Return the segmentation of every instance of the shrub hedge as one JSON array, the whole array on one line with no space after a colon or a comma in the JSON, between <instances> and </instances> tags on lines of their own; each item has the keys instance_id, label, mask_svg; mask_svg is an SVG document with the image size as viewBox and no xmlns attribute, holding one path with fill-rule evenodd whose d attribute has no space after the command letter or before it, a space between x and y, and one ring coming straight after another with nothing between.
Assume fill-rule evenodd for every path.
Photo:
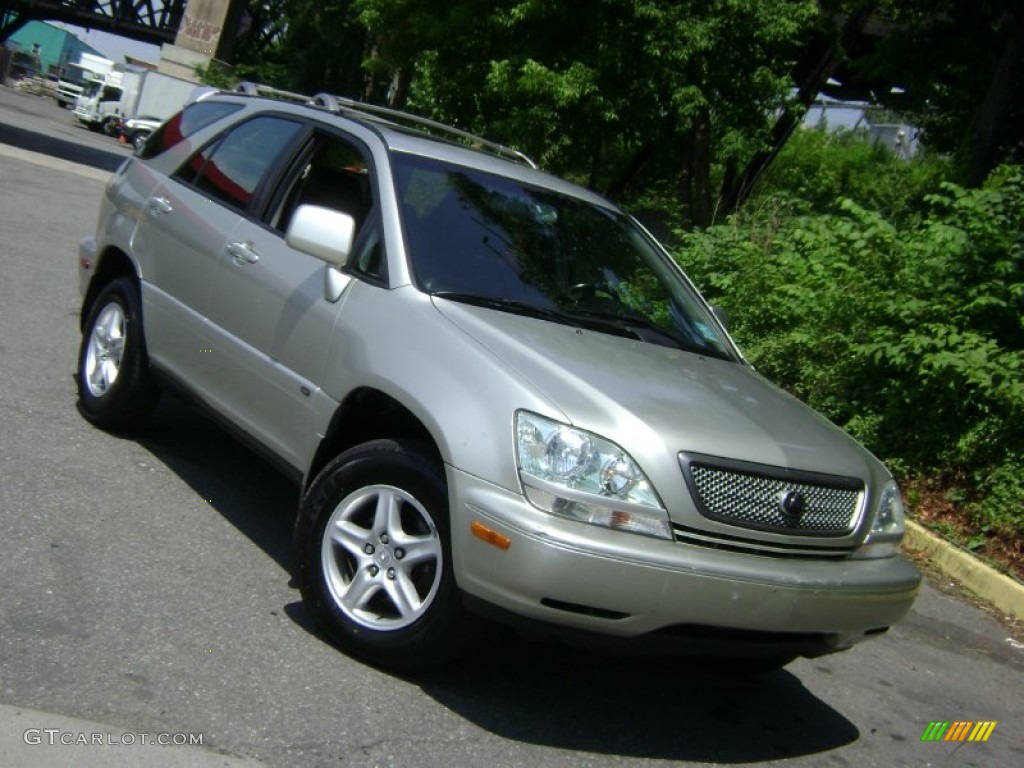
<instances>
[{"instance_id":1,"label":"shrub hedge","mask_svg":"<svg viewBox=\"0 0 1024 768\"><path fill-rule=\"evenodd\" d=\"M1024 168L1000 167L981 189L966 189L942 180L941 163L907 163L869 152L839 175L830 165L843 164L816 150L780 163L779 173L739 215L701 232L678 232L677 258L709 300L722 306L732 319L732 333L755 367L859 438L904 480L925 476L942 478L959 493L977 532L1024 539ZM847 178L849 194L826 200L806 189L815 178ZM880 194L877 184L890 184L903 192Z\"/></svg>"}]
</instances>

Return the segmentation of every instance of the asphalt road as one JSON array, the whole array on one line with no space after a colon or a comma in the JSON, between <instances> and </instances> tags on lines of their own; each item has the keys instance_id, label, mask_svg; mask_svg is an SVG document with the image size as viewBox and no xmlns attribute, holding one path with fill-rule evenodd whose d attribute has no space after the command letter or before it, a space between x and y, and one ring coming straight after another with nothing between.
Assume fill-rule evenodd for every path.
<instances>
[{"instance_id":1,"label":"asphalt road","mask_svg":"<svg viewBox=\"0 0 1024 768\"><path fill-rule=\"evenodd\" d=\"M115 437L90 427L76 412L72 377L78 342L76 241L93 229L105 171L122 161L128 150L71 125L71 115L40 99L0 88L0 718L18 707L36 711L0 730L0 766L26 765L20 727L46 729L70 716L127 732L202 734L204 752L214 760L245 757L272 766L640 766L746 763L803 766L1024 766L1024 649L987 613L927 586L909 617L882 637L836 657L797 661L785 670L750 682L725 678L676 660L622 658L527 642L498 629L454 670L418 678L400 678L353 661L326 644L313 627L290 578L290 536L298 494L280 475L189 407L166 398L148 428L133 437ZM922 732L934 720L998 721L987 743L921 743ZM32 764L81 764L95 746L77 745L30 752Z\"/></svg>"}]
</instances>

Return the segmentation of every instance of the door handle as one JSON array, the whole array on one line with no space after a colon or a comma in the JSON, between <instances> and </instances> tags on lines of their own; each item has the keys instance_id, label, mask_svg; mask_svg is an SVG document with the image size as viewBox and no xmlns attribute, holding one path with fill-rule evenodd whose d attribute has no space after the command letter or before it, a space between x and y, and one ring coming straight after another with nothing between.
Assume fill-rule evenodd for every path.
<instances>
[{"instance_id":1,"label":"door handle","mask_svg":"<svg viewBox=\"0 0 1024 768\"><path fill-rule=\"evenodd\" d=\"M252 264L259 262L259 256L253 249L253 244L250 242L243 243L237 242L232 242L227 245L227 252L232 256L235 263L239 265Z\"/></svg>"},{"instance_id":2,"label":"door handle","mask_svg":"<svg viewBox=\"0 0 1024 768\"><path fill-rule=\"evenodd\" d=\"M149 204L150 210L155 214L163 213L168 214L173 211L173 207L168 199L164 197L154 197L150 199Z\"/></svg>"}]
</instances>

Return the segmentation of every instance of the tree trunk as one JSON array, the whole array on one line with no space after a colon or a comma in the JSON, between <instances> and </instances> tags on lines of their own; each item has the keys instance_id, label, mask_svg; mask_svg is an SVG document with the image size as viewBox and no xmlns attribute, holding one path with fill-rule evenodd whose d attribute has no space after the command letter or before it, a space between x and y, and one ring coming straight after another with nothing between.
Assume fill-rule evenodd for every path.
<instances>
[{"instance_id":1,"label":"tree trunk","mask_svg":"<svg viewBox=\"0 0 1024 768\"><path fill-rule=\"evenodd\" d=\"M694 214L693 210L694 204L694 184L693 180L694 174L694 143L692 139L692 131L688 131L684 136L680 169L678 180L677 193L680 206L690 224L693 224Z\"/></svg>"},{"instance_id":2,"label":"tree trunk","mask_svg":"<svg viewBox=\"0 0 1024 768\"><path fill-rule=\"evenodd\" d=\"M364 73L361 100L367 103L372 103L376 88L376 79L372 73L372 69ZM376 41L368 38L366 46L367 55L366 58L370 60L378 59L380 56L380 50Z\"/></svg>"},{"instance_id":3,"label":"tree trunk","mask_svg":"<svg viewBox=\"0 0 1024 768\"><path fill-rule=\"evenodd\" d=\"M970 158L967 182L969 186L980 186L996 164L1024 141L1024 44L1024 18L1018 18L1012 21L1010 33L984 98L977 111L970 133Z\"/></svg>"},{"instance_id":4,"label":"tree trunk","mask_svg":"<svg viewBox=\"0 0 1024 768\"><path fill-rule=\"evenodd\" d=\"M407 100L412 80L412 73L410 67L401 67L394 75L388 97L388 105L393 108L398 109L403 109Z\"/></svg>"},{"instance_id":5,"label":"tree trunk","mask_svg":"<svg viewBox=\"0 0 1024 768\"><path fill-rule=\"evenodd\" d=\"M848 16L837 39L817 60L810 68L800 83L795 104L783 110L773 127L768 148L756 153L730 189L723 189L720 211L724 216L734 213L749 197L756 182L779 153L792 133L802 120L807 110L817 97L821 89L841 62L850 43L864 30L880 3L876 0L863 4Z\"/></svg>"},{"instance_id":6,"label":"tree trunk","mask_svg":"<svg viewBox=\"0 0 1024 768\"><path fill-rule=\"evenodd\" d=\"M634 180L639 176L643 169L664 141L660 137L656 140L650 141L634 152L629 161L618 175L603 191L604 195L614 200L620 199L625 193Z\"/></svg>"},{"instance_id":7,"label":"tree trunk","mask_svg":"<svg viewBox=\"0 0 1024 768\"><path fill-rule=\"evenodd\" d=\"M692 136L693 140L693 183L692 222L695 227L704 228L712 224L712 194L710 168L711 164L711 122L709 109L705 106L701 110L694 123Z\"/></svg>"}]
</instances>

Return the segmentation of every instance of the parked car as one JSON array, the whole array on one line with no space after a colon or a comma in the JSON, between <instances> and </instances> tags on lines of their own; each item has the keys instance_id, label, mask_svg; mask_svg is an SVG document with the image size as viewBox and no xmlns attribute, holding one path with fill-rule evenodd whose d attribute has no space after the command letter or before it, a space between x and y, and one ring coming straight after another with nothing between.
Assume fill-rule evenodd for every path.
<instances>
[{"instance_id":1,"label":"parked car","mask_svg":"<svg viewBox=\"0 0 1024 768\"><path fill-rule=\"evenodd\" d=\"M642 227L608 200L537 169L517 151L410 116L323 95L310 104L224 93L191 105L158 129L115 175L102 197L97 232L79 243L82 341L77 370L80 412L98 427L121 431L141 425L165 390L198 402L295 481L301 493L295 535L297 580L311 614L342 649L379 665L414 670L459 658L478 615L600 646L722 657L751 668L775 668L797 657L826 655L883 633L910 609L920 576L898 553L905 524L900 492L887 469L855 440L756 373L676 262Z\"/></svg>"},{"instance_id":2,"label":"parked car","mask_svg":"<svg viewBox=\"0 0 1024 768\"><path fill-rule=\"evenodd\" d=\"M117 120L117 127L120 132L119 136L124 136L127 141L137 148L141 147L149 136L162 124L163 120L149 116L132 117Z\"/></svg>"}]
</instances>

